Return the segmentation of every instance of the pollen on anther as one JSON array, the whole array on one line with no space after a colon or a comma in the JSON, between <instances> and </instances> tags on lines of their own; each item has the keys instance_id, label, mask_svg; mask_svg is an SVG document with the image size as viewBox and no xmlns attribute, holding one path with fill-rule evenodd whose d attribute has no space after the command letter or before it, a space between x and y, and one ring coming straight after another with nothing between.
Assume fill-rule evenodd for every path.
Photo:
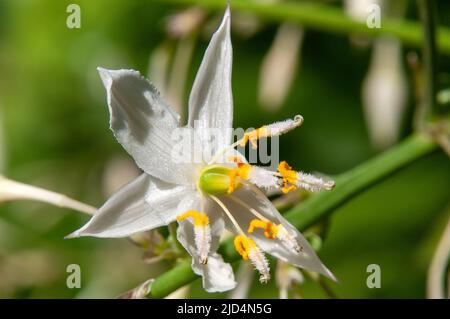
<instances>
[{"instance_id":1,"label":"pollen on anther","mask_svg":"<svg viewBox=\"0 0 450 319\"><path fill-rule=\"evenodd\" d=\"M260 274L260 283L266 283L270 278L270 268L267 259L263 253L253 240L249 237L243 235L239 235L235 237L234 244L237 251L241 255L244 260L250 260L254 267Z\"/></svg>"},{"instance_id":2,"label":"pollen on anther","mask_svg":"<svg viewBox=\"0 0 450 319\"><path fill-rule=\"evenodd\" d=\"M177 217L177 221L181 221L187 218L193 218L194 222L194 232L196 249L199 260L202 265L207 263L211 242L211 229L209 223L209 219L207 215L203 213L196 211L190 210Z\"/></svg>"},{"instance_id":3,"label":"pollen on anther","mask_svg":"<svg viewBox=\"0 0 450 319\"><path fill-rule=\"evenodd\" d=\"M240 146L243 147L249 142L251 143L253 148L256 149L257 147L257 140L261 138L278 136L286 133L300 126L303 122L303 118L301 115L297 115L292 119L288 119L283 121L277 122L267 125L261 127L244 134L244 135L240 142Z\"/></svg>"}]
</instances>

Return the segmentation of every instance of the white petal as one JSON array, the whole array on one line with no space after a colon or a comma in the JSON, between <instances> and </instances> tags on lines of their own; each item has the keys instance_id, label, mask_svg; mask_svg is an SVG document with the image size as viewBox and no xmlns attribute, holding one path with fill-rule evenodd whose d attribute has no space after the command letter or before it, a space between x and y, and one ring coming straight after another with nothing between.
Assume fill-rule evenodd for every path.
<instances>
[{"instance_id":1,"label":"white petal","mask_svg":"<svg viewBox=\"0 0 450 319\"><path fill-rule=\"evenodd\" d=\"M164 182L148 175L144 173L136 179L122 188L107 200L105 204L98 210L87 224L67 237L68 238L87 236L116 238L117 237L126 237L135 233L151 229L165 225L173 221L178 214L177 209L180 199L186 195L195 192L189 188Z\"/></svg>"},{"instance_id":2,"label":"white petal","mask_svg":"<svg viewBox=\"0 0 450 319\"><path fill-rule=\"evenodd\" d=\"M179 115L163 100L154 86L136 71L132 70L109 70L98 68L99 73L107 92L107 97L110 114L110 127L118 141L133 158L139 167L147 173L165 181L178 184L188 184L191 180L191 165L187 164L177 163L172 159L172 146L175 142L172 138L172 134L179 126Z\"/></svg>"},{"instance_id":3,"label":"white petal","mask_svg":"<svg viewBox=\"0 0 450 319\"><path fill-rule=\"evenodd\" d=\"M207 49L193 85L189 100L189 118L188 125L195 128L198 133L201 136L205 149L204 155L207 162L213 154L223 147L230 144L233 115L233 106L231 82L232 66L232 48L230 36L230 11L228 6L220 26L213 36Z\"/></svg>"},{"instance_id":4,"label":"white petal","mask_svg":"<svg viewBox=\"0 0 450 319\"><path fill-rule=\"evenodd\" d=\"M198 257L195 242L194 227L192 221L188 219L179 222L179 226L177 230L177 237L180 242L192 257L192 269L198 275L202 276L204 289L209 292L221 292L233 289L236 285L233 270L230 264L224 262L222 258L216 251L218 247L221 235L224 229L224 223L220 211L209 201L205 203L205 209L209 218L210 222L212 239L211 244L211 249L208 258L207 264L201 264ZM195 196L189 196L182 200L179 206L179 211L195 210L200 211L201 207L199 195Z\"/></svg>"},{"instance_id":5,"label":"white petal","mask_svg":"<svg viewBox=\"0 0 450 319\"><path fill-rule=\"evenodd\" d=\"M303 251L298 253L286 246L278 240L270 239L266 238L262 232L254 232L251 236L260 247L260 248L283 261L305 269L311 271L323 274L331 279L336 281L335 277L330 270L325 267L313 249L303 235L284 218L273 205L270 201L260 190L255 187L250 188L245 186L232 193L232 195L237 197L248 205L256 210L268 219L276 223L281 223L295 238L300 247L303 247ZM227 206L235 217L242 229L247 230L251 220L257 218L240 205L223 195L221 199L225 201Z\"/></svg>"}]
</instances>

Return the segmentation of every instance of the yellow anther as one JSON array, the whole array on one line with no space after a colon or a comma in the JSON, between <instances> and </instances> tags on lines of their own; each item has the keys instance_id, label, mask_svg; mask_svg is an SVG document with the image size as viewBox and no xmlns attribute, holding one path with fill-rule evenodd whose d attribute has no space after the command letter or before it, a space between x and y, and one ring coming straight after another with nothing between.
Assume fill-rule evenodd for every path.
<instances>
[{"instance_id":1,"label":"yellow anther","mask_svg":"<svg viewBox=\"0 0 450 319\"><path fill-rule=\"evenodd\" d=\"M244 260L248 260L249 258L249 252L253 249L257 247L255 242L250 238L246 236L242 235L239 235L235 237L234 241L234 245L237 252L241 255Z\"/></svg>"},{"instance_id":2,"label":"yellow anther","mask_svg":"<svg viewBox=\"0 0 450 319\"><path fill-rule=\"evenodd\" d=\"M243 138L241 139L240 146L243 147L250 141L251 145L252 143L252 148L255 149L257 148L257 140L261 138L270 136L270 131L268 127L264 126L257 129L256 129L244 134Z\"/></svg>"},{"instance_id":3,"label":"yellow anther","mask_svg":"<svg viewBox=\"0 0 450 319\"><path fill-rule=\"evenodd\" d=\"M278 172L282 175L283 179L283 186L282 191L283 193L287 193L293 190L297 189L297 187L295 184L297 180L297 172L293 170L292 169L287 163L286 161L283 161L279 163L278 168Z\"/></svg>"},{"instance_id":4,"label":"yellow anther","mask_svg":"<svg viewBox=\"0 0 450 319\"><path fill-rule=\"evenodd\" d=\"M251 221L248 229L248 233L253 233L256 227L264 230L264 235L269 239L274 239L277 237L278 231L278 226L274 225L273 223L269 221L264 221L259 219L255 219Z\"/></svg>"},{"instance_id":5,"label":"yellow anther","mask_svg":"<svg viewBox=\"0 0 450 319\"><path fill-rule=\"evenodd\" d=\"M235 163L243 163L242 159L240 157L236 156L230 156L229 155L228 160Z\"/></svg>"},{"instance_id":6,"label":"yellow anther","mask_svg":"<svg viewBox=\"0 0 450 319\"><path fill-rule=\"evenodd\" d=\"M177 220L180 221L185 219L189 217L192 217L194 221L194 225L197 226L207 226L209 223L209 219L207 215L198 211L190 210L179 216L177 216Z\"/></svg>"},{"instance_id":7,"label":"yellow anther","mask_svg":"<svg viewBox=\"0 0 450 319\"><path fill-rule=\"evenodd\" d=\"M251 169L251 165L242 162L241 159L235 156L233 156L229 158L233 162L237 163L237 168L231 170L229 175L230 183L228 189L228 193L232 193L236 188L240 184L235 182L237 177L244 179L248 179L250 170Z\"/></svg>"}]
</instances>

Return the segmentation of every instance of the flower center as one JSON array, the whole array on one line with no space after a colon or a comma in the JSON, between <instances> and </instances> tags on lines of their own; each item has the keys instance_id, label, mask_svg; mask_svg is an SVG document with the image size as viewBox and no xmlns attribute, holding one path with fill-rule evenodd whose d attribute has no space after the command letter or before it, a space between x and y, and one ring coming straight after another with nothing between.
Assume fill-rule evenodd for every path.
<instances>
[{"instance_id":1,"label":"flower center","mask_svg":"<svg viewBox=\"0 0 450 319\"><path fill-rule=\"evenodd\" d=\"M236 178L242 174L233 169L216 165L212 165L207 167L201 172L198 183L198 187L204 192L210 195L219 195L224 194L231 193L240 186L240 181Z\"/></svg>"}]
</instances>

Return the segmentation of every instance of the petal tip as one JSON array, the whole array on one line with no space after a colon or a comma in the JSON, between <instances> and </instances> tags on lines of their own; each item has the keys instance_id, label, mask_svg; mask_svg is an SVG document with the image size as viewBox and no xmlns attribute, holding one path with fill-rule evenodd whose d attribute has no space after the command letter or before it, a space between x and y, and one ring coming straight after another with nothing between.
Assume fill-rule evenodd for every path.
<instances>
[{"instance_id":1,"label":"petal tip","mask_svg":"<svg viewBox=\"0 0 450 319\"><path fill-rule=\"evenodd\" d=\"M77 238L81 237L81 233L80 235L79 231L74 231L74 232L64 237L64 239L70 239Z\"/></svg>"},{"instance_id":2,"label":"petal tip","mask_svg":"<svg viewBox=\"0 0 450 319\"><path fill-rule=\"evenodd\" d=\"M328 268L324 267L325 268L323 272L321 273L330 279L337 283L339 283L339 280L337 278Z\"/></svg>"},{"instance_id":3,"label":"petal tip","mask_svg":"<svg viewBox=\"0 0 450 319\"><path fill-rule=\"evenodd\" d=\"M225 11L222 22L222 25L226 23L228 26L229 28L229 24L231 17L231 1L227 1L227 5Z\"/></svg>"},{"instance_id":4,"label":"petal tip","mask_svg":"<svg viewBox=\"0 0 450 319\"><path fill-rule=\"evenodd\" d=\"M230 29L230 24L231 10L231 6L229 1L228 0L227 4L222 20L216 32L214 33L219 34L224 31L228 33L229 33Z\"/></svg>"},{"instance_id":5,"label":"petal tip","mask_svg":"<svg viewBox=\"0 0 450 319\"><path fill-rule=\"evenodd\" d=\"M97 70L103 83L105 87L107 87L112 79L112 74L111 76L110 70L101 67L97 67Z\"/></svg>"},{"instance_id":6,"label":"petal tip","mask_svg":"<svg viewBox=\"0 0 450 319\"><path fill-rule=\"evenodd\" d=\"M231 0L227 0L227 3L225 12L225 16L230 16L231 6Z\"/></svg>"}]
</instances>

